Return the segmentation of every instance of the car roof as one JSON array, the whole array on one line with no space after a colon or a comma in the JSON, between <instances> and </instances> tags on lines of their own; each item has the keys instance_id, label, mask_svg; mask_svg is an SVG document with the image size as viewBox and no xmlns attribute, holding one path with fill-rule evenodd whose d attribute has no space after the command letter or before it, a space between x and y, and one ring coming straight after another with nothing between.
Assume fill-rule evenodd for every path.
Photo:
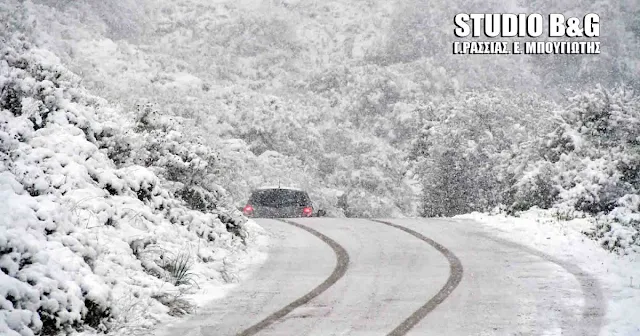
<instances>
[{"instance_id":1,"label":"car roof","mask_svg":"<svg viewBox=\"0 0 640 336\"><path fill-rule=\"evenodd\" d=\"M263 190L282 189L300 191L305 191L301 189L296 187L291 187L273 186L264 186L256 189L254 190L256 191Z\"/></svg>"}]
</instances>

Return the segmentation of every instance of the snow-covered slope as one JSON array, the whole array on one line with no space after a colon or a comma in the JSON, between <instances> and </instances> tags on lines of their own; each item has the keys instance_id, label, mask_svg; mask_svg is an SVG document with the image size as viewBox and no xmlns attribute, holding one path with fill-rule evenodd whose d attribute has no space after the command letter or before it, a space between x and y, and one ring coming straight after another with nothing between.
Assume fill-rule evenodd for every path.
<instances>
[{"instance_id":1,"label":"snow-covered slope","mask_svg":"<svg viewBox=\"0 0 640 336\"><path fill-rule=\"evenodd\" d=\"M63 67L54 55L31 45L30 41L19 34L4 34L0 46L0 332L4 335L47 334L87 329L127 333L134 329L148 326L168 314L182 314L191 308L184 295L196 289L199 283L231 281L251 254L254 240L260 235L261 229L218 204L217 210L201 212L174 194L172 184L162 176L160 163L146 167L133 164L116 164L112 159L119 151L113 148L118 143L111 140L125 123L122 112L112 109L102 100L85 92L79 85L80 78Z\"/></svg>"}]
</instances>

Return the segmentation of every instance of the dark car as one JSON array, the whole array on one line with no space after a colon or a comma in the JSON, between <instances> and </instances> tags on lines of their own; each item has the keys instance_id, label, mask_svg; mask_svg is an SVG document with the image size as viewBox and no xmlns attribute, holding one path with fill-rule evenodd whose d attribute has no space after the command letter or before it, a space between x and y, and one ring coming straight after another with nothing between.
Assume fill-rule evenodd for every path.
<instances>
[{"instance_id":1,"label":"dark car","mask_svg":"<svg viewBox=\"0 0 640 336\"><path fill-rule=\"evenodd\" d=\"M249 217L270 218L312 217L319 214L314 214L314 209L311 200L306 192L300 189L275 187L277 188L262 188L254 191L245 207L242 210L245 215Z\"/></svg>"}]
</instances>

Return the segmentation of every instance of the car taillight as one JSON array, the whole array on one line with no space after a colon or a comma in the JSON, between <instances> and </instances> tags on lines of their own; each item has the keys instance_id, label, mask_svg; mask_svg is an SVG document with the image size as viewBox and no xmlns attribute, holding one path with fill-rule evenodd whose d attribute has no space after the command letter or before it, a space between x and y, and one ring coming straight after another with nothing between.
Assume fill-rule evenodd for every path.
<instances>
[{"instance_id":1,"label":"car taillight","mask_svg":"<svg viewBox=\"0 0 640 336\"><path fill-rule=\"evenodd\" d=\"M307 216L311 216L311 215L313 211L314 210L310 207L304 207L302 211L303 211L303 215Z\"/></svg>"},{"instance_id":2,"label":"car taillight","mask_svg":"<svg viewBox=\"0 0 640 336\"><path fill-rule=\"evenodd\" d=\"M250 205L246 205L243 209L243 213L248 216L252 215L254 210L252 206Z\"/></svg>"}]
</instances>

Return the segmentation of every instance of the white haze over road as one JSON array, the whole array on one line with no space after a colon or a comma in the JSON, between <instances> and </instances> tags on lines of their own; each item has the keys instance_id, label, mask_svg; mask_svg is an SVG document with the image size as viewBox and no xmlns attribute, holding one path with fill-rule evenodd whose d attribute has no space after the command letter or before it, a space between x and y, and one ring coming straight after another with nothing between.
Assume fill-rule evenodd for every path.
<instances>
[{"instance_id":1,"label":"white haze over road","mask_svg":"<svg viewBox=\"0 0 640 336\"><path fill-rule=\"evenodd\" d=\"M605 308L599 283L587 274L579 272L579 268L532 249L494 237L481 226L459 221L424 219L391 220L391 222L419 233L441 244L459 259L464 269L461 282L448 296L409 331L410 335L599 335ZM256 330L258 335L387 335L439 292L451 276L449 262L445 256L428 243L398 228L365 219L314 219L295 219L298 224L317 231L342 247L349 257L345 275L334 279L335 283L289 313ZM336 268L336 252L318 237L296 226L277 220L257 220L272 236L268 260L247 280L231 291L225 298L211 303L194 316L164 329L155 335L179 335L189 336L237 335L308 293L329 278Z\"/></svg>"}]
</instances>

